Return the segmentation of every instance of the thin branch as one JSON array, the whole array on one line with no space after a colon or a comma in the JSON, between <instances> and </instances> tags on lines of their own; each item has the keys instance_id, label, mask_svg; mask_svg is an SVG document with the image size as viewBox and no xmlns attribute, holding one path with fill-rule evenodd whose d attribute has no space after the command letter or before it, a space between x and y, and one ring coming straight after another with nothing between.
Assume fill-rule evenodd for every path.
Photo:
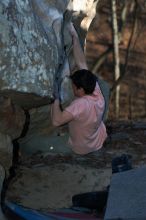
<instances>
[{"instance_id":1,"label":"thin branch","mask_svg":"<svg viewBox=\"0 0 146 220\"><path fill-rule=\"evenodd\" d=\"M113 47L109 46L111 47L108 47L106 51L105 51L101 54L96 62L92 68L92 72L95 73L96 73L102 64L103 64L109 53L111 53L113 49Z\"/></svg>"}]
</instances>

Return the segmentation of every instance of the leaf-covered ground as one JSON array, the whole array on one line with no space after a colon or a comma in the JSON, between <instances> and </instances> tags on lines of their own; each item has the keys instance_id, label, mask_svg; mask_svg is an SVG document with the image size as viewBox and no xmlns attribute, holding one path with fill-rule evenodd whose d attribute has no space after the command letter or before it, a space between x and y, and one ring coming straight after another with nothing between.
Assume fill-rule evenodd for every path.
<instances>
[{"instance_id":1,"label":"leaf-covered ground","mask_svg":"<svg viewBox=\"0 0 146 220\"><path fill-rule=\"evenodd\" d=\"M36 154L26 155L21 158L20 165L17 170L17 174L10 184L7 194L7 199L27 207L43 211L55 210L59 208L66 208L72 206L72 196L76 194L87 192L105 190L109 184L112 174L112 170L111 163L112 159L123 154L131 155L131 161L133 168L145 165L146 161L146 122L126 122L122 121L120 122L113 122L107 123L107 127L109 135L108 139L101 151L97 152L97 154L83 157L84 156L77 156L70 154L54 154L38 152Z\"/></svg>"}]
</instances>

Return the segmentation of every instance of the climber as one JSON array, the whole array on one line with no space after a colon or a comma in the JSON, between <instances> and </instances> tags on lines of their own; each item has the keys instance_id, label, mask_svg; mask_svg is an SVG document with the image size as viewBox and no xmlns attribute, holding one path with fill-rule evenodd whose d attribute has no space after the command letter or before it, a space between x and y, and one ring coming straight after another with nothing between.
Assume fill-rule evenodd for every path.
<instances>
[{"instance_id":1,"label":"climber","mask_svg":"<svg viewBox=\"0 0 146 220\"><path fill-rule=\"evenodd\" d=\"M58 87L57 82L56 84L54 94L55 101L52 105L52 122L54 126L59 126L68 123L69 125L69 143L73 152L77 154L84 155L98 150L102 147L105 140L107 136L106 129L105 125L102 119L105 105L105 101L98 84L97 77L92 73L88 70L83 51L80 45L79 39L76 31L72 23L71 23L69 27L69 31L72 37L73 45L73 51L74 57L78 70L73 73L70 77L72 85L73 92L75 96L75 100L71 102L71 104L62 111L60 108L60 105Z\"/></svg>"}]
</instances>

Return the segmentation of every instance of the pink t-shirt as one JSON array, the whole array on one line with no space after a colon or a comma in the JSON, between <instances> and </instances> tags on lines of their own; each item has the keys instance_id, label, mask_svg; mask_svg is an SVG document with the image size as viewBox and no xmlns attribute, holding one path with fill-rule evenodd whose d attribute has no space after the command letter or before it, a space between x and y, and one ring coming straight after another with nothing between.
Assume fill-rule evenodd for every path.
<instances>
[{"instance_id":1,"label":"pink t-shirt","mask_svg":"<svg viewBox=\"0 0 146 220\"><path fill-rule=\"evenodd\" d=\"M69 122L69 131L70 133L69 142L73 151L78 154L86 154L97 150L101 148L107 136L106 129L106 128L102 120L102 118L104 110L105 102L99 86L97 82L93 95L86 95L80 98L77 98L64 110L67 111L73 115L73 120Z\"/></svg>"}]
</instances>

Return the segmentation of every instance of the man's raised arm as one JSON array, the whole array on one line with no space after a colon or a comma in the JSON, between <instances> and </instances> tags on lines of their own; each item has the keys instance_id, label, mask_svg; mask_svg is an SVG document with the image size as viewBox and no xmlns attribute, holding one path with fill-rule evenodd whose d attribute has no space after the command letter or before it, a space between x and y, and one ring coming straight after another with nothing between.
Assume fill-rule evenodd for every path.
<instances>
[{"instance_id":1,"label":"man's raised arm","mask_svg":"<svg viewBox=\"0 0 146 220\"><path fill-rule=\"evenodd\" d=\"M80 69L88 69L84 53L81 47L77 32L76 31L72 23L70 23L69 30L70 33L72 37L73 43L73 51L75 62L79 70Z\"/></svg>"}]
</instances>

